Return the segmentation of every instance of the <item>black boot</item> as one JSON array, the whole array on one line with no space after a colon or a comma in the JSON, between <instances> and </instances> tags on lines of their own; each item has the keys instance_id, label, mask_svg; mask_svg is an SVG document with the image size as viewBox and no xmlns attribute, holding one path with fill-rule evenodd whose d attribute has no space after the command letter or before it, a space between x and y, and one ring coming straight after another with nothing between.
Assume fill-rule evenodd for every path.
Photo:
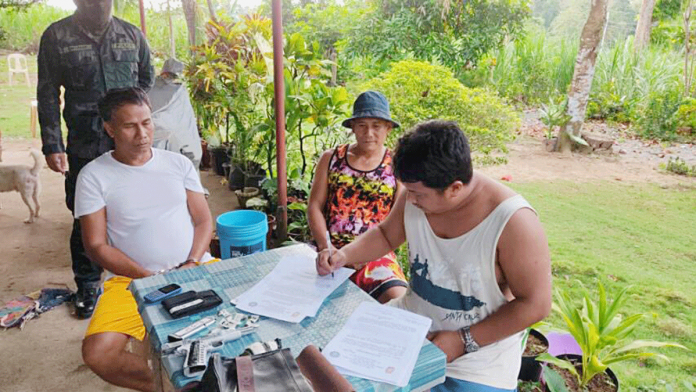
<instances>
[{"instance_id":1,"label":"black boot","mask_svg":"<svg viewBox=\"0 0 696 392\"><path fill-rule=\"evenodd\" d=\"M91 317L94 311L98 298L101 294L101 289L98 281L96 284L92 283L85 283L80 287L78 289L75 298L75 309L77 318L82 319L86 319Z\"/></svg>"}]
</instances>

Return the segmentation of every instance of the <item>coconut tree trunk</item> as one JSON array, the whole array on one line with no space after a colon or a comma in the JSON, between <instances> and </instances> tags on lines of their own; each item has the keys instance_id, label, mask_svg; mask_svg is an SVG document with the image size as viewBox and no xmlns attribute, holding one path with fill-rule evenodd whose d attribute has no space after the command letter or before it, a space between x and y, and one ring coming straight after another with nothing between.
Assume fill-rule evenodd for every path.
<instances>
[{"instance_id":1,"label":"coconut tree trunk","mask_svg":"<svg viewBox=\"0 0 696 392\"><path fill-rule=\"evenodd\" d=\"M337 52L336 50L333 46L330 50L330 58L332 62L331 71L331 75L330 86L336 86L337 84Z\"/></svg>"},{"instance_id":2,"label":"coconut tree trunk","mask_svg":"<svg viewBox=\"0 0 696 392\"><path fill-rule=\"evenodd\" d=\"M685 37L684 41L685 49L684 53L685 58L684 67L684 96L689 96L691 91L691 86L694 68L694 60L690 43L690 22L692 7L692 0L687 0L685 10L683 16Z\"/></svg>"},{"instance_id":3,"label":"coconut tree trunk","mask_svg":"<svg viewBox=\"0 0 696 392\"><path fill-rule=\"evenodd\" d=\"M216 12L214 6L212 2L212 0L207 0L208 9L209 9L210 18L215 24L219 24L216 16Z\"/></svg>"},{"instance_id":4,"label":"coconut tree trunk","mask_svg":"<svg viewBox=\"0 0 696 392\"><path fill-rule=\"evenodd\" d=\"M166 4L167 6L167 13L169 29L170 47L170 57L175 59L176 55L176 49L175 40L173 32L173 25L171 11L170 2L171 1L167 0Z\"/></svg>"},{"instance_id":5,"label":"coconut tree trunk","mask_svg":"<svg viewBox=\"0 0 696 392\"><path fill-rule=\"evenodd\" d=\"M584 121L588 100L594 74L597 55L603 33L604 27L607 21L608 0L592 0L590 13L581 34L580 45L575 64L574 73L568 97L567 114L570 119L560 131L556 151L569 152L574 141L581 142L581 132Z\"/></svg>"},{"instance_id":6,"label":"coconut tree trunk","mask_svg":"<svg viewBox=\"0 0 696 392\"><path fill-rule=\"evenodd\" d=\"M634 50L638 52L647 47L650 41L650 37L652 24L652 17L655 4L655 0L643 0L635 33Z\"/></svg>"},{"instance_id":7,"label":"coconut tree trunk","mask_svg":"<svg viewBox=\"0 0 696 392\"><path fill-rule=\"evenodd\" d=\"M195 0L182 0L182 6L185 17L188 30L188 35L191 52L193 55L193 47L196 43L196 12L197 6Z\"/></svg>"}]
</instances>

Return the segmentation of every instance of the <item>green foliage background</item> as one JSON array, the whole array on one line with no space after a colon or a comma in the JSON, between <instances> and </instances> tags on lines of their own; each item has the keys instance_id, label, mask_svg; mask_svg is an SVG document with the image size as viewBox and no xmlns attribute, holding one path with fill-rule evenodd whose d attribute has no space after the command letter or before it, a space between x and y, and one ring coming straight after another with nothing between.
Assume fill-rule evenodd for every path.
<instances>
[{"instance_id":1,"label":"green foliage background","mask_svg":"<svg viewBox=\"0 0 696 392\"><path fill-rule=\"evenodd\" d=\"M41 35L50 24L71 14L71 12L42 4L38 4L22 10L18 10L9 8L0 9L0 48L25 52L34 53L38 52L38 47Z\"/></svg>"},{"instance_id":2,"label":"green foliage background","mask_svg":"<svg viewBox=\"0 0 696 392\"><path fill-rule=\"evenodd\" d=\"M442 65L434 65L420 61L407 60L393 63L390 71L384 73L364 84L362 90L372 89L382 92L389 99L393 117L403 126L393 131L389 137L392 142L405 131L420 122L431 119L439 119L457 121L464 132L469 138L472 150L488 154L494 151L506 151L505 142L512 140L512 132L518 128L520 121L516 112L502 101L495 93L479 88L472 89L465 86L454 77L452 71Z\"/></svg>"},{"instance_id":3,"label":"green foliage background","mask_svg":"<svg viewBox=\"0 0 696 392\"><path fill-rule=\"evenodd\" d=\"M382 61L390 61L402 59L410 55L418 59L439 61L457 72L461 69L476 62L478 58L501 43L506 36L514 36L518 34L530 12L529 0L498 0L494 1L482 0L458 1L426 0L376 0L368 3L372 6L356 24L352 37L346 45L346 51L351 55L372 58Z\"/></svg>"}]
</instances>

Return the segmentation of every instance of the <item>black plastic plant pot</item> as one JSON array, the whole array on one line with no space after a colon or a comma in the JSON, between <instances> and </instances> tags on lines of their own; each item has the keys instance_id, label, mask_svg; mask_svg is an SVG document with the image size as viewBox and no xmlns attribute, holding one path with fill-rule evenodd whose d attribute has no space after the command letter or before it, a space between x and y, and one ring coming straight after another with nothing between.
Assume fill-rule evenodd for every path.
<instances>
[{"instance_id":1,"label":"black plastic plant pot","mask_svg":"<svg viewBox=\"0 0 696 392\"><path fill-rule=\"evenodd\" d=\"M542 365L536 359L540 353L535 355L523 355L522 358L520 371L518 375L518 380L535 382L540 380L542 369ZM534 336L546 345L546 349L548 351L549 343L546 337L540 332L531 328L529 336Z\"/></svg>"},{"instance_id":2,"label":"black plastic plant pot","mask_svg":"<svg viewBox=\"0 0 696 392\"><path fill-rule=\"evenodd\" d=\"M210 148L208 149L211 155L212 159L212 166L216 174L220 176L225 176L225 172L223 164L229 163L230 159L228 152L226 147L220 146L218 147Z\"/></svg>"},{"instance_id":3,"label":"black plastic plant pot","mask_svg":"<svg viewBox=\"0 0 696 392\"><path fill-rule=\"evenodd\" d=\"M560 354L555 357L562 359L570 361L577 365L580 371L582 371L582 356L577 354ZM616 386L616 391L618 392L620 389L619 381L617 377L613 371L608 367L604 372L610 379L612 383ZM545 391L550 392L549 386L545 384Z\"/></svg>"},{"instance_id":4,"label":"black plastic plant pot","mask_svg":"<svg viewBox=\"0 0 696 392\"><path fill-rule=\"evenodd\" d=\"M242 168L238 165L235 164L231 165L228 180L228 185L230 190L239 190L245 188L245 182L246 176Z\"/></svg>"},{"instance_id":5,"label":"black plastic plant pot","mask_svg":"<svg viewBox=\"0 0 696 392\"><path fill-rule=\"evenodd\" d=\"M265 173L263 174L258 174L248 175L246 178L245 182L245 186L250 187L255 187L260 189L263 182L266 177Z\"/></svg>"}]
</instances>

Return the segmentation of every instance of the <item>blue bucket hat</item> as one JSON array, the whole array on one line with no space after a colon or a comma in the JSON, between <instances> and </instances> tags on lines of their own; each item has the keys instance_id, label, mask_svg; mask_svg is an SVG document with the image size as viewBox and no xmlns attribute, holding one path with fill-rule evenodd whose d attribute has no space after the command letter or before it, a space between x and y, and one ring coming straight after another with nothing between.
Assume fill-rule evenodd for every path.
<instances>
[{"instance_id":1,"label":"blue bucket hat","mask_svg":"<svg viewBox=\"0 0 696 392\"><path fill-rule=\"evenodd\" d=\"M352 117L343 121L342 124L344 127L351 128L351 122L356 119L365 118L376 118L391 122L394 128L400 127L400 124L393 120L390 115L389 103L386 98L382 93L375 91L367 91L360 94L355 101L353 107L353 113Z\"/></svg>"}]
</instances>

